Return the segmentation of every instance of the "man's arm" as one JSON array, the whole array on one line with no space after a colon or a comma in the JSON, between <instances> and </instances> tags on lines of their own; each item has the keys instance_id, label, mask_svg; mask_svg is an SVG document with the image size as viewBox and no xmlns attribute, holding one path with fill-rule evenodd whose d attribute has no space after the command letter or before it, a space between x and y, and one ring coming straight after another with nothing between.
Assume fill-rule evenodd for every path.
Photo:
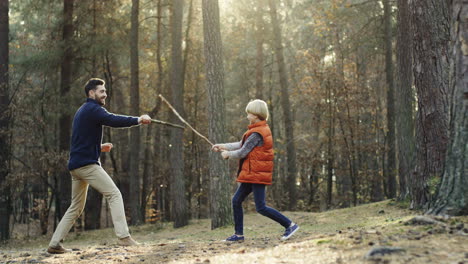
<instances>
[{"instance_id":1,"label":"man's arm","mask_svg":"<svg viewBox=\"0 0 468 264\"><path fill-rule=\"evenodd\" d=\"M134 126L140 124L147 124L151 123L151 118L147 115L143 115L139 117L127 116L121 115L117 115L109 112L102 107L98 107L94 114L96 119L99 124L111 127L129 127Z\"/></svg>"}]
</instances>

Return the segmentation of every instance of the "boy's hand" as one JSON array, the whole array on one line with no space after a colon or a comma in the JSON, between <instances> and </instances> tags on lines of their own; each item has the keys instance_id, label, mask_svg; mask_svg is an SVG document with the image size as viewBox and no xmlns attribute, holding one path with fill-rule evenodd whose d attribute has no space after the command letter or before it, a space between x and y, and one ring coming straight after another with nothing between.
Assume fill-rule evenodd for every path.
<instances>
[{"instance_id":1,"label":"boy's hand","mask_svg":"<svg viewBox=\"0 0 468 264\"><path fill-rule=\"evenodd\" d=\"M219 152L225 150L225 149L223 145L225 144L215 144L214 146L213 144L212 151Z\"/></svg>"},{"instance_id":2,"label":"boy's hand","mask_svg":"<svg viewBox=\"0 0 468 264\"><path fill-rule=\"evenodd\" d=\"M222 150L221 155L223 158L224 159L228 159L229 158L228 151L223 151Z\"/></svg>"},{"instance_id":3,"label":"boy's hand","mask_svg":"<svg viewBox=\"0 0 468 264\"><path fill-rule=\"evenodd\" d=\"M149 124L151 123L151 119L149 115L144 115L140 116L138 120L140 124Z\"/></svg>"},{"instance_id":4,"label":"boy's hand","mask_svg":"<svg viewBox=\"0 0 468 264\"><path fill-rule=\"evenodd\" d=\"M101 152L111 152L109 151L113 148L113 144L111 143L105 143L101 144Z\"/></svg>"}]
</instances>

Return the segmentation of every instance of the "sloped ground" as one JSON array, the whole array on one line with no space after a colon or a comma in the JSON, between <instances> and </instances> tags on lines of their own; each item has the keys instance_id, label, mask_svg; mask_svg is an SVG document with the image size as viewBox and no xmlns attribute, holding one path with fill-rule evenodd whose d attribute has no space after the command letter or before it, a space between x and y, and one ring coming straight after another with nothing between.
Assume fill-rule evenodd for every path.
<instances>
[{"instance_id":1,"label":"sloped ground","mask_svg":"<svg viewBox=\"0 0 468 264\"><path fill-rule=\"evenodd\" d=\"M232 226L211 231L209 219L192 221L189 226L174 230L169 223L163 226L147 225L131 228L133 237L144 244L140 246L130 247L118 247L111 229L85 232L78 234L71 233L63 245L80 250L61 255L52 255L45 252L49 237L44 237L29 241L12 241L0 247L0 263L180 263L323 263L468 263L468 217L451 218L445 221L445 225L431 225L417 226L404 224L419 212L399 208L391 200L372 204L320 213L296 212L284 212L287 216L300 225L300 230L289 240L285 242L279 241L284 228L269 219L255 213L246 214L245 231L246 241L242 243L226 243L221 241L233 233ZM392 254L381 255L365 258L366 253L377 246L396 247L403 251Z\"/></svg>"}]
</instances>

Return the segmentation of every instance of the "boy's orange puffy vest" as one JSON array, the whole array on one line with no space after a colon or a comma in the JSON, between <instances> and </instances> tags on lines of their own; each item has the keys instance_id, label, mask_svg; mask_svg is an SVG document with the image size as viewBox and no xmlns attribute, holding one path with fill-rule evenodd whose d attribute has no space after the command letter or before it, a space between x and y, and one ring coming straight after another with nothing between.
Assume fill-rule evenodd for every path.
<instances>
[{"instance_id":1,"label":"boy's orange puffy vest","mask_svg":"<svg viewBox=\"0 0 468 264\"><path fill-rule=\"evenodd\" d=\"M256 123L248 126L248 131L243 135L242 142L243 145L245 141L253 132L259 133L263 139L263 146L258 147L254 147L252 151L248 154L246 158L242 159L239 164L239 169L237 181L239 182L246 183L262 184L271 185L272 181L272 175L274 163L273 141L271 131L266 121L260 121Z\"/></svg>"}]
</instances>

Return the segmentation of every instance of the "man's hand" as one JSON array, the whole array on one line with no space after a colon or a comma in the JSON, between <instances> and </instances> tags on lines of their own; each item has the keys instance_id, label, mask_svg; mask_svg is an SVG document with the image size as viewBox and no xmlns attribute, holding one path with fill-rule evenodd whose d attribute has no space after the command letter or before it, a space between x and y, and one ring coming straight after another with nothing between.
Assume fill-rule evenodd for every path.
<instances>
[{"instance_id":1,"label":"man's hand","mask_svg":"<svg viewBox=\"0 0 468 264\"><path fill-rule=\"evenodd\" d=\"M101 144L101 152L111 152L109 151L113 148L113 144L111 143L105 143Z\"/></svg>"},{"instance_id":2,"label":"man's hand","mask_svg":"<svg viewBox=\"0 0 468 264\"><path fill-rule=\"evenodd\" d=\"M141 124L149 124L151 123L151 119L149 115L143 115L138 118L138 122Z\"/></svg>"},{"instance_id":3,"label":"man's hand","mask_svg":"<svg viewBox=\"0 0 468 264\"><path fill-rule=\"evenodd\" d=\"M228 159L229 158L228 151L223 151L222 150L221 155L223 158L224 159Z\"/></svg>"},{"instance_id":4,"label":"man's hand","mask_svg":"<svg viewBox=\"0 0 468 264\"><path fill-rule=\"evenodd\" d=\"M226 150L224 146L224 144L216 144L212 146L212 151L217 152L223 151Z\"/></svg>"}]
</instances>

